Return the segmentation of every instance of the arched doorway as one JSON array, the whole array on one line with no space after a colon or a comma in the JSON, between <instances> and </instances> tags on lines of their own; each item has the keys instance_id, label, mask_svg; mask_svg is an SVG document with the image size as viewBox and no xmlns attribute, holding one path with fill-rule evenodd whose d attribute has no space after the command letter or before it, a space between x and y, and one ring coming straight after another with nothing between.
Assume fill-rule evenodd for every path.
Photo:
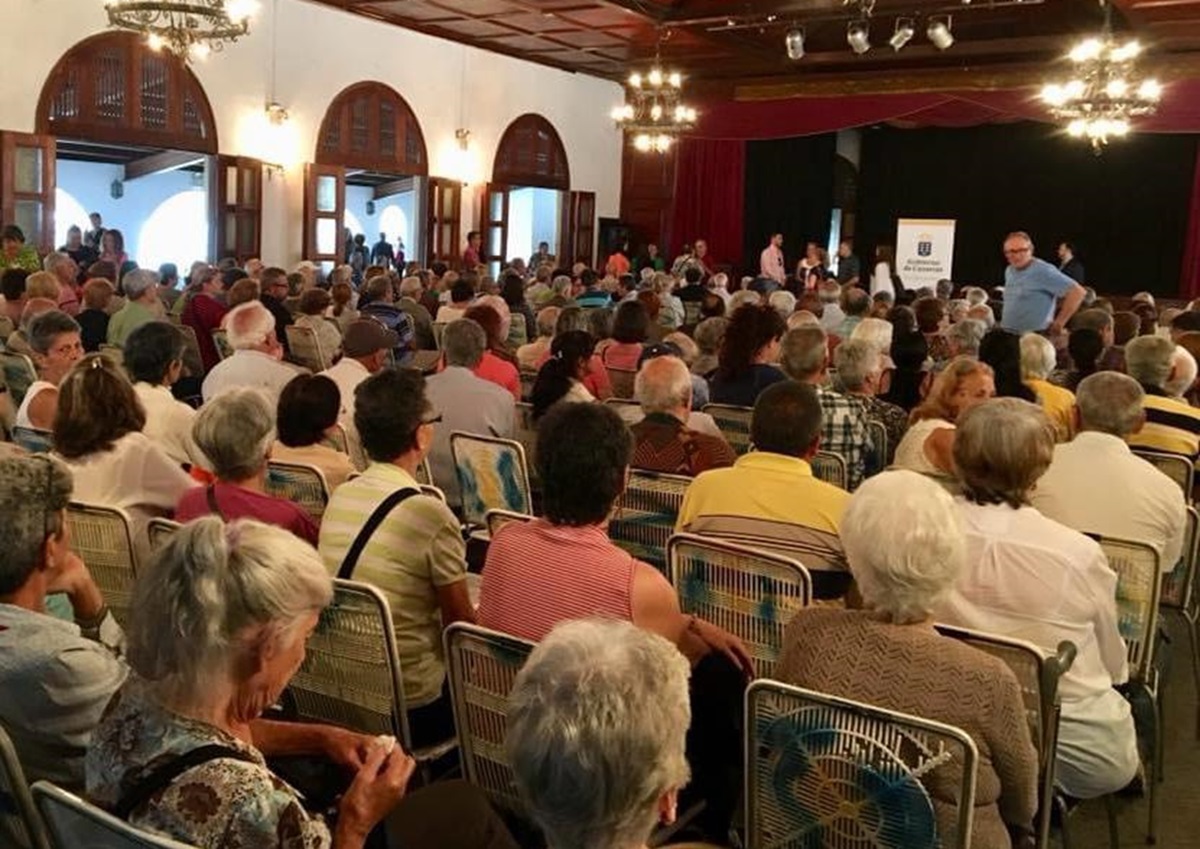
<instances>
[{"instance_id":1,"label":"arched doorway","mask_svg":"<svg viewBox=\"0 0 1200 849\"><path fill-rule=\"evenodd\" d=\"M528 112L512 121L501 136L494 160L492 182L485 189L481 204L481 227L489 269L495 275L510 260L532 256L542 242L546 242L561 266L581 260L591 265L593 258L595 201L592 192L572 192L567 154L558 132L546 117Z\"/></svg>"},{"instance_id":2,"label":"arched doorway","mask_svg":"<svg viewBox=\"0 0 1200 849\"><path fill-rule=\"evenodd\" d=\"M262 166L257 160L218 156L218 139L212 108L198 79L186 64L169 52L154 50L133 33L109 31L92 36L71 47L54 66L42 87L35 122L43 154L53 163L57 181L70 180L69 190L91 211L103 212L106 226L118 226L135 245L145 219L164 201L184 191L205 195L210 226L207 253L190 259L215 259L229 255L245 261L260 250Z\"/></svg>"},{"instance_id":3,"label":"arched doorway","mask_svg":"<svg viewBox=\"0 0 1200 849\"><path fill-rule=\"evenodd\" d=\"M318 134L314 165L309 166L306 182L304 251L306 258L317 262L338 263L346 261L344 233L351 221L359 221L370 246L380 234L386 234L394 253L399 256L397 238L406 238L404 249L408 257L420 256L423 239L418 227L408 234L387 231L383 223L398 221L397 212L407 221L420 221L414 211L426 203L428 180L428 155L424 137L414 112L402 96L385 83L368 81L352 84L337 95L327 109Z\"/></svg>"}]
</instances>

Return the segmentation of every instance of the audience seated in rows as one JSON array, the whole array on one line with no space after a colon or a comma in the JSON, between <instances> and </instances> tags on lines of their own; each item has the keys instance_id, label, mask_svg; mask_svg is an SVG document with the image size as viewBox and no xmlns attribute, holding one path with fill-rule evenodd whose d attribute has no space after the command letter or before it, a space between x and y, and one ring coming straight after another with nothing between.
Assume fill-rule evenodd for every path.
<instances>
[{"instance_id":1,"label":"audience seated in rows","mask_svg":"<svg viewBox=\"0 0 1200 849\"><path fill-rule=\"evenodd\" d=\"M1072 438L1074 431L1074 396L1070 390L1052 384L1049 379L1055 367L1057 356L1054 346L1046 337L1036 333L1025 333L1020 338L1020 366L1022 378L1026 386L1032 391L1055 428L1057 442L1067 442Z\"/></svg>"},{"instance_id":2,"label":"audience seated in rows","mask_svg":"<svg viewBox=\"0 0 1200 849\"><path fill-rule=\"evenodd\" d=\"M268 309L259 301L252 301L234 308L225 316L224 325L233 354L212 368L203 381L202 391L205 402L232 388L252 388L262 390L273 406L286 384L297 374L296 370L280 362L285 351L276 335L276 320Z\"/></svg>"},{"instance_id":3,"label":"audience seated in rows","mask_svg":"<svg viewBox=\"0 0 1200 849\"><path fill-rule=\"evenodd\" d=\"M706 472L695 479L686 492L676 523L676 530L721 537L798 556L814 575L815 590L822 596L841 595L846 589L844 557L838 531L848 495L845 491L815 478L809 462L820 447L823 417L816 387L786 380L765 389L754 406L750 430L755 450L738 458L733 467Z\"/></svg>"},{"instance_id":4,"label":"audience seated in rows","mask_svg":"<svg viewBox=\"0 0 1200 849\"><path fill-rule=\"evenodd\" d=\"M598 346L597 352L606 367L631 371L636 370L644 347L647 343L649 338L650 317L641 303L635 300L622 303L617 307L613 320L612 339Z\"/></svg>"},{"instance_id":5,"label":"audience seated in rows","mask_svg":"<svg viewBox=\"0 0 1200 849\"><path fill-rule=\"evenodd\" d=\"M1030 737L1020 686L1005 662L933 630L934 610L965 573L967 542L953 499L933 481L909 471L891 471L866 481L849 500L841 524L848 564L863 601L863 610L812 607L798 611L788 625L776 678L787 683L953 725L970 733L980 754L971 845L985 849L1010 849L1010 830L1030 835L1038 801L1038 759ZM928 785L938 817L938 838L952 845L957 839L957 799L936 780Z\"/></svg>"},{"instance_id":6,"label":"audience seated in rows","mask_svg":"<svg viewBox=\"0 0 1200 849\"><path fill-rule=\"evenodd\" d=\"M544 307L537 313L536 324L536 338L532 338L527 344L522 345L517 349L516 353L519 369L527 371L535 370L544 357L548 356L550 344L555 334L555 327L560 311L559 307Z\"/></svg>"},{"instance_id":7,"label":"audience seated in rows","mask_svg":"<svg viewBox=\"0 0 1200 849\"><path fill-rule=\"evenodd\" d=\"M455 431L507 439L512 438L515 428L515 408L512 394L496 383L478 375L477 371L486 354L487 337L483 327L469 317L448 323L443 332L442 345L444 369L426 380L425 393L434 414L440 418L428 459L433 481L445 494L449 505L460 506L462 499L459 482L450 446L450 435Z\"/></svg>"},{"instance_id":8,"label":"audience seated in rows","mask_svg":"<svg viewBox=\"0 0 1200 849\"><path fill-rule=\"evenodd\" d=\"M551 345L550 356L539 370L531 392L532 413L535 421L540 420L552 407L560 402L592 402L597 400L587 388L586 380L594 357L594 345L591 335L585 331L571 330L557 335Z\"/></svg>"},{"instance_id":9,"label":"audience seated in rows","mask_svg":"<svg viewBox=\"0 0 1200 849\"><path fill-rule=\"evenodd\" d=\"M876 347L868 342L853 338L839 344L834 353L834 364L837 374L836 382L844 393L862 405L868 421L877 422L883 426L887 437L888 457L880 457L878 452L879 446L874 446L876 465L882 467L887 465L908 428L908 413L901 408L877 397L884 380L883 359ZM862 326L873 319L864 319Z\"/></svg>"},{"instance_id":10,"label":"audience seated in rows","mask_svg":"<svg viewBox=\"0 0 1200 849\"><path fill-rule=\"evenodd\" d=\"M341 485L355 470L348 454L330 447L325 441L337 433L340 407L340 393L336 384L327 376L302 374L295 377L286 385L280 396L276 413L276 439L270 451L270 460L313 466L321 472L329 492Z\"/></svg>"},{"instance_id":11,"label":"audience seated in rows","mask_svg":"<svg viewBox=\"0 0 1200 849\"><path fill-rule=\"evenodd\" d=\"M1145 394L1143 404L1146 421L1141 430L1129 435L1128 440L1131 445L1184 454L1195 459L1200 452L1200 411L1181 400L1171 397L1166 387L1173 379L1178 369L1174 361L1175 344L1167 339L1151 336L1141 336L1130 341L1124 348L1128 375L1140 384Z\"/></svg>"},{"instance_id":12,"label":"audience seated in rows","mask_svg":"<svg viewBox=\"0 0 1200 849\"><path fill-rule=\"evenodd\" d=\"M955 421L969 408L996 396L992 367L973 359L960 357L951 361L935 380L928 395L911 414L909 428L895 452L894 463L896 467L934 476L951 477L954 473L952 450L955 434Z\"/></svg>"},{"instance_id":13,"label":"audience seated in rows","mask_svg":"<svg viewBox=\"0 0 1200 849\"><path fill-rule=\"evenodd\" d=\"M693 377L681 359L671 354L647 359L636 374L634 394L644 416L640 421L630 424L635 443L631 464L634 468L693 476L709 469L733 465L737 455L721 435L694 429L691 424L692 409Z\"/></svg>"},{"instance_id":14,"label":"audience seated in rows","mask_svg":"<svg viewBox=\"0 0 1200 849\"><path fill-rule=\"evenodd\" d=\"M521 400L521 386L515 357L506 350L506 342L510 317L507 307L499 296L485 296L466 310L463 317L476 323L485 333L485 348L480 359L473 368L475 375L507 390L514 402Z\"/></svg>"},{"instance_id":15,"label":"audience seated in rows","mask_svg":"<svg viewBox=\"0 0 1200 849\"><path fill-rule=\"evenodd\" d=\"M182 331L168 322L156 320L141 325L127 336L123 351L123 366L132 381L135 394L145 413L145 421L142 432L179 466L207 467L207 461L192 439L192 428L196 412L192 407L176 399L170 390L183 374L185 342Z\"/></svg>"},{"instance_id":16,"label":"audience seated in rows","mask_svg":"<svg viewBox=\"0 0 1200 849\"><path fill-rule=\"evenodd\" d=\"M711 399L712 403L752 407L761 391L774 383L786 380L786 375L774 364L778 362L781 340L786 330L786 323L771 306L756 306L751 308L738 308L732 314L724 334L718 356L718 367L711 381Z\"/></svg>"},{"instance_id":17,"label":"audience seated in rows","mask_svg":"<svg viewBox=\"0 0 1200 849\"><path fill-rule=\"evenodd\" d=\"M74 319L57 309L38 315L29 325L29 338L33 350L32 359L37 369L38 379L29 386L16 413L15 422L17 426L48 431L52 428L59 399L59 385L71 369L84 356L79 326Z\"/></svg>"},{"instance_id":18,"label":"audience seated in rows","mask_svg":"<svg viewBox=\"0 0 1200 849\"><path fill-rule=\"evenodd\" d=\"M1041 407L1018 399L1002 398L975 405L960 416L953 446L953 457L965 497L956 503L968 538L965 567L954 589L934 609L936 621L1026 640L1052 654L1062 639L1072 641L1079 653L1061 681L1062 716L1057 744L1056 782L1067 795L1089 799L1124 788L1134 777L1140 765L1130 705L1113 687L1127 680L1126 647L1119 630L1116 597L1117 577L1097 542L1045 516L1029 505L1032 491L1054 458L1054 432Z\"/></svg>"},{"instance_id":19,"label":"audience seated in rows","mask_svg":"<svg viewBox=\"0 0 1200 849\"><path fill-rule=\"evenodd\" d=\"M602 401L612 397L613 392L610 379L606 368L598 355L593 353L587 363L587 367L580 381L593 398ZM571 305L560 309L555 328L555 339L570 331L581 331L590 334L587 312L578 306ZM535 365L538 370L554 355L553 341Z\"/></svg>"},{"instance_id":20,"label":"audience seated in rows","mask_svg":"<svg viewBox=\"0 0 1200 849\"><path fill-rule=\"evenodd\" d=\"M424 377L413 369L386 369L368 378L356 389L355 427L370 463L363 473L334 491L323 517L318 548L328 573L378 586L388 601L394 623L410 729L416 746L426 746L453 736L453 717L446 683L441 634L443 627L457 621L474 622L475 616L467 593L465 547L457 517L439 498L419 493L415 477L418 465L430 452L438 417L427 398ZM379 524L373 528L367 527L368 519L381 510ZM356 543L361 547L357 560L346 561ZM396 503L388 500L398 492L406 497Z\"/></svg>"},{"instance_id":21,"label":"audience seated in rows","mask_svg":"<svg viewBox=\"0 0 1200 849\"><path fill-rule=\"evenodd\" d=\"M276 437L274 407L262 391L248 388L233 388L222 393L201 408L193 423L193 439L208 461L208 468L216 478L215 482L188 490L178 500L175 516L177 521L186 522L199 516L215 515L227 521L242 518L251 518L284 528L313 545L318 541L318 526L308 514L294 502L267 494L266 483L271 449Z\"/></svg>"},{"instance_id":22,"label":"audience seated in rows","mask_svg":"<svg viewBox=\"0 0 1200 849\"><path fill-rule=\"evenodd\" d=\"M354 430L355 395L357 387L371 375L379 372L387 365L390 353L394 348L398 338L395 333L373 319L360 319L349 323L342 341L343 357L323 374L331 379L338 386L341 407L338 421L353 438Z\"/></svg>"}]
</instances>

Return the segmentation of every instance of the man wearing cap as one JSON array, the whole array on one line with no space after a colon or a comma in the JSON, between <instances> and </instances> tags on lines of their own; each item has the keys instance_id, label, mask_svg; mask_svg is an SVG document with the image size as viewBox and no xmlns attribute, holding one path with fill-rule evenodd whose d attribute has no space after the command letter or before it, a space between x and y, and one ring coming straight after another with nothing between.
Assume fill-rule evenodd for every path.
<instances>
[{"instance_id":1,"label":"man wearing cap","mask_svg":"<svg viewBox=\"0 0 1200 849\"><path fill-rule=\"evenodd\" d=\"M348 326L342 341L343 358L323 373L337 384L341 399L340 422L349 432L353 431L355 388L371 375L383 369L387 361L387 353L398 344L398 335L373 318L353 320Z\"/></svg>"}]
</instances>

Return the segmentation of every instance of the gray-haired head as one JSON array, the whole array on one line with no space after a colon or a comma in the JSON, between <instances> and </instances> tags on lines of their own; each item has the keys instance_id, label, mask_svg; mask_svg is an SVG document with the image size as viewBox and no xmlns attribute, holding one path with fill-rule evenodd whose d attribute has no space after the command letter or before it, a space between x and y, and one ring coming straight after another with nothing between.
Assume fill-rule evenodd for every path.
<instances>
[{"instance_id":1,"label":"gray-haired head","mask_svg":"<svg viewBox=\"0 0 1200 849\"><path fill-rule=\"evenodd\" d=\"M868 317L862 319L853 329L850 336L851 340L860 340L873 344L879 353L885 354L890 352L894 334L894 326L891 322L878 318Z\"/></svg>"},{"instance_id":2,"label":"gray-haired head","mask_svg":"<svg viewBox=\"0 0 1200 849\"><path fill-rule=\"evenodd\" d=\"M635 378L634 396L645 413L672 413L681 409L690 410L692 399L692 384L691 375L684 361L674 356L660 356L648 360L642 365Z\"/></svg>"},{"instance_id":3,"label":"gray-haired head","mask_svg":"<svg viewBox=\"0 0 1200 849\"><path fill-rule=\"evenodd\" d=\"M1054 427L1040 406L1020 399L1007 397L991 399L969 409L957 419L953 450L954 465L967 499L978 504L1006 504L1014 508L1027 504L1029 494L1037 480L1044 474L1052 459L1055 441Z\"/></svg>"},{"instance_id":4,"label":"gray-haired head","mask_svg":"<svg viewBox=\"0 0 1200 849\"><path fill-rule=\"evenodd\" d=\"M557 295L569 298L573 285L571 278L565 275L560 275L553 278L551 285L553 292Z\"/></svg>"},{"instance_id":5,"label":"gray-haired head","mask_svg":"<svg viewBox=\"0 0 1200 849\"><path fill-rule=\"evenodd\" d=\"M1079 383L1075 394L1081 429L1109 434L1123 439L1140 429L1143 419L1144 392L1138 382L1128 375L1112 371L1100 371L1087 377Z\"/></svg>"},{"instance_id":6,"label":"gray-haired head","mask_svg":"<svg viewBox=\"0 0 1200 849\"><path fill-rule=\"evenodd\" d=\"M987 325L981 320L969 318L963 318L950 326L945 333L954 356L977 356L982 340L988 329Z\"/></svg>"},{"instance_id":7,"label":"gray-haired head","mask_svg":"<svg viewBox=\"0 0 1200 849\"><path fill-rule=\"evenodd\" d=\"M264 650L286 651L306 635L301 627L306 617L324 608L332 598L332 581L314 548L288 531L245 518L226 524L217 516L198 518L177 531L135 582L129 625L127 658L133 669L159 693L184 706L195 704L205 691L215 686L242 683L228 679L256 661Z\"/></svg>"},{"instance_id":8,"label":"gray-haired head","mask_svg":"<svg viewBox=\"0 0 1200 849\"><path fill-rule=\"evenodd\" d=\"M470 319L458 319L447 324L443 331L443 340L442 344L446 365L473 368L479 364L487 347L486 333L481 325Z\"/></svg>"},{"instance_id":9,"label":"gray-haired head","mask_svg":"<svg viewBox=\"0 0 1200 849\"><path fill-rule=\"evenodd\" d=\"M1144 386L1164 389L1172 371L1174 350L1176 346L1171 340L1155 336L1139 336L1129 341L1125 346L1126 371L1128 375Z\"/></svg>"},{"instance_id":10,"label":"gray-haired head","mask_svg":"<svg viewBox=\"0 0 1200 849\"><path fill-rule=\"evenodd\" d=\"M953 500L944 488L930 479L910 470L887 471L864 482L851 498L842 519L842 536L850 570L868 608L900 625L928 620L938 603L954 585L966 561L966 536Z\"/></svg>"},{"instance_id":11,"label":"gray-haired head","mask_svg":"<svg viewBox=\"0 0 1200 849\"><path fill-rule=\"evenodd\" d=\"M796 297L792 293L785 290L776 290L769 295L768 302L785 320L795 311L797 301Z\"/></svg>"},{"instance_id":12,"label":"gray-haired head","mask_svg":"<svg viewBox=\"0 0 1200 849\"><path fill-rule=\"evenodd\" d=\"M838 381L846 391L855 392L862 390L868 379L873 375L878 376L881 370L882 360L879 350L871 343L865 340L852 338L843 342L835 349L834 358Z\"/></svg>"},{"instance_id":13,"label":"gray-haired head","mask_svg":"<svg viewBox=\"0 0 1200 849\"><path fill-rule=\"evenodd\" d=\"M126 273L122 279L122 288L127 298L131 300L139 300L149 291L156 290L159 283L159 275L155 271L144 268L136 268Z\"/></svg>"},{"instance_id":14,"label":"gray-haired head","mask_svg":"<svg viewBox=\"0 0 1200 849\"><path fill-rule=\"evenodd\" d=\"M696 327L694 333L694 339L701 353L715 355L719 348L728 324L728 319L721 317L711 317L703 320Z\"/></svg>"},{"instance_id":15,"label":"gray-haired head","mask_svg":"<svg viewBox=\"0 0 1200 849\"><path fill-rule=\"evenodd\" d=\"M780 351L780 365L785 374L794 380L803 381L810 380L824 369L828 361L826 333L819 327L804 326L790 329L782 336Z\"/></svg>"},{"instance_id":16,"label":"gray-haired head","mask_svg":"<svg viewBox=\"0 0 1200 849\"><path fill-rule=\"evenodd\" d=\"M264 394L257 389L237 388L225 391L204 404L194 420L192 431L193 440L210 462L214 474L222 481L244 481L257 475L266 464L270 447L275 437L274 411Z\"/></svg>"},{"instance_id":17,"label":"gray-haired head","mask_svg":"<svg viewBox=\"0 0 1200 849\"><path fill-rule=\"evenodd\" d=\"M55 274L58 265L73 261L67 253L59 251L53 251L47 254L43 262L43 270L50 273Z\"/></svg>"},{"instance_id":18,"label":"gray-haired head","mask_svg":"<svg viewBox=\"0 0 1200 849\"><path fill-rule=\"evenodd\" d=\"M270 339L275 337L276 323L274 316L261 301L253 300L239 305L228 312L223 320L229 345L236 350L254 349L267 343Z\"/></svg>"},{"instance_id":19,"label":"gray-haired head","mask_svg":"<svg viewBox=\"0 0 1200 849\"><path fill-rule=\"evenodd\" d=\"M560 309L555 328L555 337L570 331L589 331L588 317L586 311L577 306L569 306Z\"/></svg>"},{"instance_id":20,"label":"gray-haired head","mask_svg":"<svg viewBox=\"0 0 1200 849\"><path fill-rule=\"evenodd\" d=\"M27 329L28 341L33 351L44 356L55 346L56 339L63 334L72 333L80 333L80 325L71 317L58 309L54 309L35 316L30 322Z\"/></svg>"},{"instance_id":21,"label":"gray-haired head","mask_svg":"<svg viewBox=\"0 0 1200 849\"><path fill-rule=\"evenodd\" d=\"M1020 366L1023 379L1047 380L1055 368L1057 360L1057 355L1053 344L1043 336L1036 333L1024 333L1020 339Z\"/></svg>"},{"instance_id":22,"label":"gray-haired head","mask_svg":"<svg viewBox=\"0 0 1200 849\"><path fill-rule=\"evenodd\" d=\"M690 771L683 751L690 718L687 662L676 647L661 637L623 621L590 619L562 623L539 643L520 672L509 695L505 746L519 791L552 849L612 849L644 845L658 820L660 800L686 783Z\"/></svg>"},{"instance_id":23,"label":"gray-haired head","mask_svg":"<svg viewBox=\"0 0 1200 849\"><path fill-rule=\"evenodd\" d=\"M560 308L553 306L543 307L537 314L536 319L536 327L538 338L552 338L555 334L555 329L560 313Z\"/></svg>"},{"instance_id":24,"label":"gray-haired head","mask_svg":"<svg viewBox=\"0 0 1200 849\"><path fill-rule=\"evenodd\" d=\"M31 456L14 456L0 461L0 514L5 518L0 524L0 596L9 595L25 584L34 571L43 563L45 555L44 547L48 537L59 537L63 528L63 511L69 502L73 485L71 473L65 465L44 454Z\"/></svg>"},{"instance_id":25,"label":"gray-haired head","mask_svg":"<svg viewBox=\"0 0 1200 849\"><path fill-rule=\"evenodd\" d=\"M988 300L987 291L980 287L971 286L963 289L963 296L970 307L987 304Z\"/></svg>"}]
</instances>

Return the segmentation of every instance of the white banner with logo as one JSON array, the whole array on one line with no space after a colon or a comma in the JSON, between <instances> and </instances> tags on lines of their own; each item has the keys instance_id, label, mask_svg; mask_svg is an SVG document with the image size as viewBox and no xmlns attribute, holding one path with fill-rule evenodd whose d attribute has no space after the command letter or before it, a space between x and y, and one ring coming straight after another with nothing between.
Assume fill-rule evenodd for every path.
<instances>
[{"instance_id":1,"label":"white banner with logo","mask_svg":"<svg viewBox=\"0 0 1200 849\"><path fill-rule=\"evenodd\" d=\"M896 250L896 270L905 288L910 290L926 286L933 288L940 279L952 279L952 267L956 221L949 219L910 219L900 218L897 223Z\"/></svg>"}]
</instances>

